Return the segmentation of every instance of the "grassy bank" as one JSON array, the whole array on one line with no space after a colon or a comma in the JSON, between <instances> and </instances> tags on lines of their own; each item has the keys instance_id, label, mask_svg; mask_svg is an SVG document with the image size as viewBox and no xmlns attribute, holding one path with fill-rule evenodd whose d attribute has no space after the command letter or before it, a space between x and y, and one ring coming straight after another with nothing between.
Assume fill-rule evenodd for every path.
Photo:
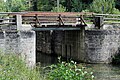
<instances>
[{"instance_id":1,"label":"grassy bank","mask_svg":"<svg viewBox=\"0 0 120 80\"><path fill-rule=\"evenodd\" d=\"M32 69L28 68L23 60L19 57L17 56L19 55L11 54L0 54L0 80L93 80L94 78L93 73L91 72L86 70L85 67L81 66L83 67L78 67L76 63L77 62L71 61L70 63L62 62L57 63L59 64L49 66L42 68L36 68Z\"/></svg>"},{"instance_id":2,"label":"grassy bank","mask_svg":"<svg viewBox=\"0 0 120 80\"><path fill-rule=\"evenodd\" d=\"M41 77L40 73L37 71L35 70L37 69L32 69L32 70L26 66L25 62L19 57L17 55L13 54L9 54L5 55L6 54L0 54L0 80L43 80Z\"/></svg>"}]
</instances>

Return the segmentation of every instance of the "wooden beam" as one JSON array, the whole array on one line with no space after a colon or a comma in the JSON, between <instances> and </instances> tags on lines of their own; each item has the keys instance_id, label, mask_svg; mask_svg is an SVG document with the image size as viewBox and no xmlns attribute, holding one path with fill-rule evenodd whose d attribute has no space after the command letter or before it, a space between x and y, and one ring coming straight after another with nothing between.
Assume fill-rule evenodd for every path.
<instances>
[{"instance_id":1,"label":"wooden beam","mask_svg":"<svg viewBox=\"0 0 120 80\"><path fill-rule=\"evenodd\" d=\"M60 27L58 28L49 28L45 27L47 28L32 28L32 30L37 31L44 31L57 30L64 30L62 31L67 30L80 30L82 29L77 27L73 28L75 27L71 28Z\"/></svg>"}]
</instances>

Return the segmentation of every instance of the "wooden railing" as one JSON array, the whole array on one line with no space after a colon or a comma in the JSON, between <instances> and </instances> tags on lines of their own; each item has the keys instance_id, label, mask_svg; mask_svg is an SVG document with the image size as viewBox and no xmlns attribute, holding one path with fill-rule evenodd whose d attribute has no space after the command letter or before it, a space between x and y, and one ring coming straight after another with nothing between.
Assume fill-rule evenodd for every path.
<instances>
[{"instance_id":1,"label":"wooden railing","mask_svg":"<svg viewBox=\"0 0 120 80\"><path fill-rule=\"evenodd\" d=\"M94 14L95 17L98 16L103 18L103 22L104 24L109 23L116 24L120 24L120 15L116 14Z\"/></svg>"},{"instance_id":2,"label":"wooden railing","mask_svg":"<svg viewBox=\"0 0 120 80\"><path fill-rule=\"evenodd\" d=\"M3 25L17 25L17 15L21 15L26 13L24 12L0 12L0 26Z\"/></svg>"},{"instance_id":3,"label":"wooden railing","mask_svg":"<svg viewBox=\"0 0 120 80\"><path fill-rule=\"evenodd\" d=\"M76 24L77 22L81 22L81 18L84 19L84 16L82 15L78 15L80 16L76 15L77 16L70 15L60 15L62 14L54 15L40 15L34 14L36 15L28 16L22 16L22 21L23 19L22 23L25 24L31 24L42 25L49 24L47 25L52 24L53 25L54 24L58 25L59 23L59 25L72 24ZM93 21L89 19L90 20L84 20L87 22Z\"/></svg>"},{"instance_id":4,"label":"wooden railing","mask_svg":"<svg viewBox=\"0 0 120 80\"><path fill-rule=\"evenodd\" d=\"M67 12L61 13L45 12L1 12L0 15L0 26L3 25L16 25L18 26L24 24L31 24L32 26L35 25L67 25L80 24L81 22L81 18L83 23L84 20L84 23L88 23L95 24L95 25L100 27L105 24L107 23L111 23L114 24L112 23L120 24L120 15L112 14L103 14L87 13L71 13ZM16 15L21 15L19 16Z\"/></svg>"}]
</instances>

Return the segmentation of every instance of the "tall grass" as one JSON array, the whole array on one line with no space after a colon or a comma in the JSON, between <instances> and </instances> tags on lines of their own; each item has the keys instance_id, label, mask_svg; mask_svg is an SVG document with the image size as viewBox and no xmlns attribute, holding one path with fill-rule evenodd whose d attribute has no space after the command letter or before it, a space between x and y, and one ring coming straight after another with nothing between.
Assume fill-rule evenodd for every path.
<instances>
[{"instance_id":1,"label":"tall grass","mask_svg":"<svg viewBox=\"0 0 120 80\"><path fill-rule=\"evenodd\" d=\"M21 58L21 57L15 54L4 54L0 53L0 80L93 80L94 78L93 73L86 71L83 67L79 68L76 63L72 61L69 63L64 62L60 62L57 64L53 65L43 68L38 68L32 69L27 67L25 63ZM47 72L46 71L47 68L49 68Z\"/></svg>"},{"instance_id":2,"label":"tall grass","mask_svg":"<svg viewBox=\"0 0 120 80\"><path fill-rule=\"evenodd\" d=\"M41 76L39 71L36 71L36 69L31 69L27 67L25 63L18 55L12 54L1 54L0 52L0 80L43 80Z\"/></svg>"}]
</instances>

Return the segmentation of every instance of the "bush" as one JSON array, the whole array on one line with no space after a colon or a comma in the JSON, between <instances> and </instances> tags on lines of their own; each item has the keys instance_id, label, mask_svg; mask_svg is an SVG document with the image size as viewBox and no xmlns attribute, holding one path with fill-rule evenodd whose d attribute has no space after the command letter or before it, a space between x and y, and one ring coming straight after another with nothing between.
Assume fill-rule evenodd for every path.
<instances>
[{"instance_id":1,"label":"bush","mask_svg":"<svg viewBox=\"0 0 120 80\"><path fill-rule=\"evenodd\" d=\"M6 54L0 54L0 80L44 80L42 79L41 78L40 72L36 71L36 69L31 69L27 67L26 66L25 62L18 57L19 56L14 54L10 54L4 55Z\"/></svg>"},{"instance_id":2,"label":"bush","mask_svg":"<svg viewBox=\"0 0 120 80\"><path fill-rule=\"evenodd\" d=\"M77 62L71 61L70 63L62 62L55 65L52 65L48 67L51 69L50 72L49 71L47 75L48 75L47 79L48 77L48 80L93 80L94 78L93 73L91 72L86 71L85 67L83 67L79 68L76 63Z\"/></svg>"}]
</instances>

